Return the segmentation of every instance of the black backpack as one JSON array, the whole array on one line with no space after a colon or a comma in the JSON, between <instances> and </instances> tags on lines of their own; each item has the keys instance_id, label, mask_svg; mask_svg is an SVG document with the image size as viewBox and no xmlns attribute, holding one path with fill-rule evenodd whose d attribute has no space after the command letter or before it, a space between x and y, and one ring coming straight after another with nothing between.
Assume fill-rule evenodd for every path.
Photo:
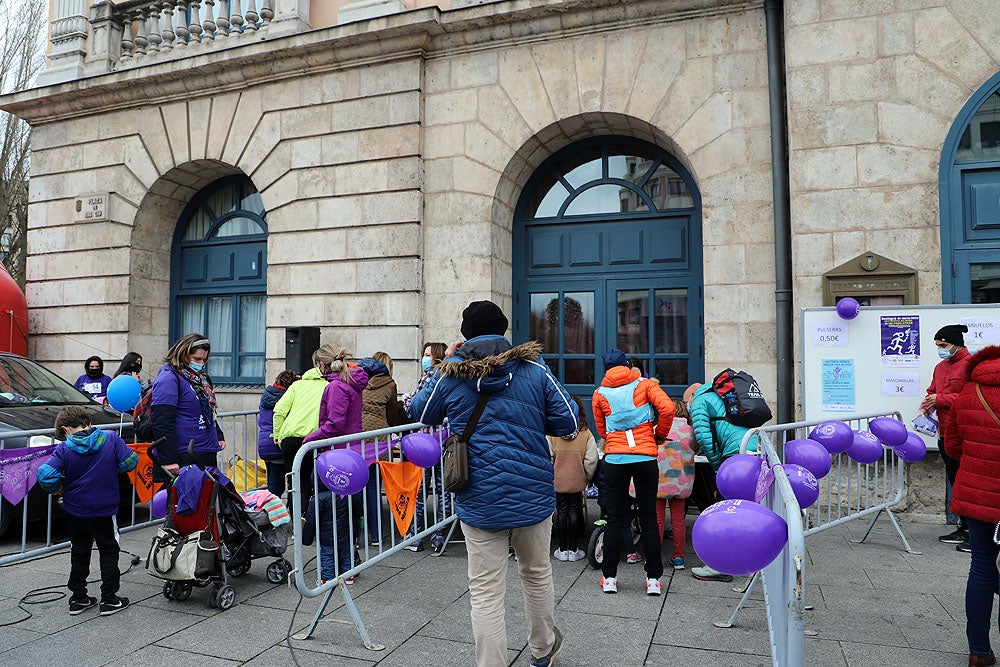
<instances>
[{"instance_id":1,"label":"black backpack","mask_svg":"<svg viewBox=\"0 0 1000 667\"><path fill-rule=\"evenodd\" d=\"M761 426L772 419L772 413L755 379L748 373L727 368L716 376L712 383L713 390L721 397L725 406L725 419L735 425L748 428L753 428Z\"/></svg>"},{"instance_id":2,"label":"black backpack","mask_svg":"<svg viewBox=\"0 0 1000 667\"><path fill-rule=\"evenodd\" d=\"M139 401L133 410L132 417L133 430L136 442L151 442L153 438L153 429L151 415L152 385L149 385L142 393Z\"/></svg>"}]
</instances>

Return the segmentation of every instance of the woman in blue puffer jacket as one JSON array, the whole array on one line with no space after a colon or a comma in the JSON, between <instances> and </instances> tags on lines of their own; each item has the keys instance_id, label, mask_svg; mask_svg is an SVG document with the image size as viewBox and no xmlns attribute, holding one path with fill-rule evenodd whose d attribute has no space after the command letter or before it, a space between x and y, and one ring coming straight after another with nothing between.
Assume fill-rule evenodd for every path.
<instances>
[{"instance_id":1,"label":"woman in blue puffer jacket","mask_svg":"<svg viewBox=\"0 0 1000 667\"><path fill-rule=\"evenodd\" d=\"M265 388L260 400L257 422L259 431L258 440L258 456L265 462L267 487L270 492L279 497L283 495L285 488L285 470L283 454L273 439L273 426L274 408L276 404L291 384L300 378L294 371L286 369L278 374L273 385Z\"/></svg>"}]
</instances>

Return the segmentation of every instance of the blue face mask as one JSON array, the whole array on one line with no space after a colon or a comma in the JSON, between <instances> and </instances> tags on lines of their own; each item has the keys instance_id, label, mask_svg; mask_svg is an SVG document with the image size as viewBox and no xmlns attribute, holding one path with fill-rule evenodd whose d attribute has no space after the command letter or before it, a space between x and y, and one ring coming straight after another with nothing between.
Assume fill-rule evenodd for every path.
<instances>
[{"instance_id":1,"label":"blue face mask","mask_svg":"<svg viewBox=\"0 0 1000 667\"><path fill-rule=\"evenodd\" d=\"M937 350L938 356L942 359L947 360L953 356L953 351L947 348L938 348Z\"/></svg>"},{"instance_id":2,"label":"blue face mask","mask_svg":"<svg viewBox=\"0 0 1000 667\"><path fill-rule=\"evenodd\" d=\"M423 356L421 362L421 366L424 372L431 370L433 364L433 360L431 357Z\"/></svg>"},{"instance_id":3,"label":"blue face mask","mask_svg":"<svg viewBox=\"0 0 1000 667\"><path fill-rule=\"evenodd\" d=\"M201 373L204 368L204 364L195 362L189 362L188 364L189 368L197 373Z\"/></svg>"}]
</instances>

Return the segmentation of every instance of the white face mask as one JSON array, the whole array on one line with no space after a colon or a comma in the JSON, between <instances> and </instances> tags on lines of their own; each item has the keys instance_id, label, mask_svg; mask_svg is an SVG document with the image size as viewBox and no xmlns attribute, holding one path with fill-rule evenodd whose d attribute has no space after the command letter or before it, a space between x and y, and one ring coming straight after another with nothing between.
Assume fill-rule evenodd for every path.
<instances>
[{"instance_id":1,"label":"white face mask","mask_svg":"<svg viewBox=\"0 0 1000 667\"><path fill-rule=\"evenodd\" d=\"M432 357L424 356L421 360L421 367L425 372L431 370L433 365L433 361Z\"/></svg>"},{"instance_id":2,"label":"white face mask","mask_svg":"<svg viewBox=\"0 0 1000 667\"><path fill-rule=\"evenodd\" d=\"M944 360L950 359L954 353L954 348L938 348L937 353L940 358Z\"/></svg>"}]
</instances>

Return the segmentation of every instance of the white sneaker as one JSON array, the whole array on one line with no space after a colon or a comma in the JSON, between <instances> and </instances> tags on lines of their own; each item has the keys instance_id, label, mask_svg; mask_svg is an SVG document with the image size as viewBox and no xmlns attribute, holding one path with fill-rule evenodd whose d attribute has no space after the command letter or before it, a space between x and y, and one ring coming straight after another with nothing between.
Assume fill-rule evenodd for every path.
<instances>
[{"instance_id":1,"label":"white sneaker","mask_svg":"<svg viewBox=\"0 0 1000 667\"><path fill-rule=\"evenodd\" d=\"M661 580L652 578L648 578L646 582L646 591L647 595L653 596L657 596L662 595L662 585Z\"/></svg>"},{"instance_id":2,"label":"white sneaker","mask_svg":"<svg viewBox=\"0 0 1000 667\"><path fill-rule=\"evenodd\" d=\"M618 592L617 581L616 577L601 577L600 583L602 590L605 593L613 594Z\"/></svg>"},{"instance_id":3,"label":"white sneaker","mask_svg":"<svg viewBox=\"0 0 1000 667\"><path fill-rule=\"evenodd\" d=\"M565 562L569 560L569 556L570 552L561 550L556 548L553 553L553 557L560 561Z\"/></svg>"},{"instance_id":4,"label":"white sneaker","mask_svg":"<svg viewBox=\"0 0 1000 667\"><path fill-rule=\"evenodd\" d=\"M567 554L567 560L570 562L574 562L582 560L586 558L586 554L583 550L577 549L578 550L563 552Z\"/></svg>"}]
</instances>

